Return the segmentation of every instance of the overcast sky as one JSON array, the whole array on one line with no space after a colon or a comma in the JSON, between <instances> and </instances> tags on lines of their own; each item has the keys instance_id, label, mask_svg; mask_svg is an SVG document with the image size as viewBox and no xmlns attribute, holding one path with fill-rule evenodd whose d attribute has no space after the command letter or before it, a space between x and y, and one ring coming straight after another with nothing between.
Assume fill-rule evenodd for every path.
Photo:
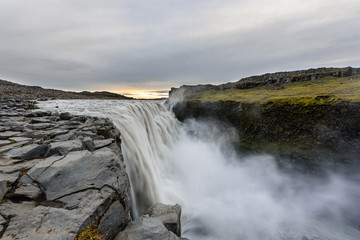
<instances>
[{"instance_id":1,"label":"overcast sky","mask_svg":"<svg viewBox=\"0 0 360 240\"><path fill-rule=\"evenodd\" d=\"M360 66L360 0L352 0L192 0L20 0L0 0L0 79L31 85L69 90L107 90L130 94L139 91L151 91L155 95L162 94L164 90L186 84L211 83L216 84L234 81L247 76L279 71L303 69L325 66Z\"/></svg>"}]
</instances>

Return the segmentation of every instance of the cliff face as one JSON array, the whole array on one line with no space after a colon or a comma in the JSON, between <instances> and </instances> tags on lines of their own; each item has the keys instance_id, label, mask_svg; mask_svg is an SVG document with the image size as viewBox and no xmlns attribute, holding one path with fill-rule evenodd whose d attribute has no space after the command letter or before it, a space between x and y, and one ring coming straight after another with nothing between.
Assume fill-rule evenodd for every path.
<instances>
[{"instance_id":1,"label":"cliff face","mask_svg":"<svg viewBox=\"0 0 360 240\"><path fill-rule=\"evenodd\" d=\"M189 94L173 105L173 110L178 119L182 121L189 117L200 118L213 118L232 125L237 129L240 141L234 144L242 150L261 151L293 157L297 156L312 159L321 159L326 160L337 159L353 159L360 155L360 103L357 91L360 79L352 74L359 74L359 69L347 68L341 70L337 69L335 73L326 69L311 70L286 73L277 73L251 77L233 84L231 90L214 90ZM250 82L258 86L251 89L242 89L238 86L248 86ZM270 79L276 79L271 84L280 83L278 88L270 88ZM329 77L316 80L319 76L324 76L325 72L329 74L336 74ZM292 75L291 81L297 81L297 83L281 83Z\"/></svg>"}]
</instances>

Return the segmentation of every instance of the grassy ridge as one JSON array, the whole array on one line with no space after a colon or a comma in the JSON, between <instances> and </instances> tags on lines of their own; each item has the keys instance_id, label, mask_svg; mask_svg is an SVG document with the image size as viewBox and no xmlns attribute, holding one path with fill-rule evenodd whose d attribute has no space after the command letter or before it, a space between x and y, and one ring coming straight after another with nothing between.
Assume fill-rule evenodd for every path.
<instances>
[{"instance_id":1,"label":"grassy ridge","mask_svg":"<svg viewBox=\"0 0 360 240\"><path fill-rule=\"evenodd\" d=\"M319 79L310 81L296 82L284 84L280 86L275 86L269 85L257 87L249 89L237 89L233 88L224 90L213 90L192 94L188 96L188 100L211 101L232 101L248 103L255 103L266 104L270 103L275 104L300 104L302 105L327 104L335 103L343 101L356 102L360 102L360 75L356 75L352 76L340 78L338 77L329 76Z\"/></svg>"}]
</instances>

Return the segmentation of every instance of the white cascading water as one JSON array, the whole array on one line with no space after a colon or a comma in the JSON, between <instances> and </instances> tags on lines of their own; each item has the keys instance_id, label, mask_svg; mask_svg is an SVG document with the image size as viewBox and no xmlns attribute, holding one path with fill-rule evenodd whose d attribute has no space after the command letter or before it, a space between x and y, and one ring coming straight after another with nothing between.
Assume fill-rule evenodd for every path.
<instances>
[{"instance_id":1,"label":"white cascading water","mask_svg":"<svg viewBox=\"0 0 360 240\"><path fill-rule=\"evenodd\" d=\"M192 239L236 239L249 240L268 239L313 240L317 239L328 240L360 240L360 233L354 219L359 223L360 215L359 203L360 195L360 187L358 182L348 176L331 173L321 179L279 169L274 158L267 155L260 155L248 157L239 157L231 147L232 134L231 129L222 127L212 122L201 122L190 120L182 124L176 120L172 113L159 101L125 101L85 100L69 101L59 100L40 103L40 107L53 111L57 105L59 111L110 118L121 132L123 154L132 185L135 217L142 214L146 208L157 202L171 204L178 203L183 206L182 222L183 236ZM349 225L350 219L353 225Z\"/></svg>"}]
</instances>

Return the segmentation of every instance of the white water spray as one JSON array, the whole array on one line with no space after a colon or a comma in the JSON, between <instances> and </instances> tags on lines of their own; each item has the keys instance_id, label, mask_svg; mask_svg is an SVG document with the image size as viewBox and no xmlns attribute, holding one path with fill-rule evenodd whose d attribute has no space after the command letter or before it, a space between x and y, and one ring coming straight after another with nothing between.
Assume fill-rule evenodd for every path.
<instances>
[{"instance_id":1,"label":"white water spray","mask_svg":"<svg viewBox=\"0 0 360 240\"><path fill-rule=\"evenodd\" d=\"M41 103L41 107L53 110L57 105L60 111L68 111L75 114L93 115L110 118L122 133L122 147L126 165L131 179L136 209L140 214L149 206L157 202L173 204L180 203L183 207L183 235L191 239L242 239L246 240L269 239L292 239L297 240L334 239L360 239L360 232L355 228L347 225L348 220L359 220L360 214L358 203L360 196L360 185L346 177L331 173L325 178L318 178L292 173L287 173L279 169L273 157L263 155L244 158L239 158L231 148L231 129L219 128L213 123L201 123L191 120L181 125L161 102L148 101L54 101Z\"/></svg>"}]
</instances>

